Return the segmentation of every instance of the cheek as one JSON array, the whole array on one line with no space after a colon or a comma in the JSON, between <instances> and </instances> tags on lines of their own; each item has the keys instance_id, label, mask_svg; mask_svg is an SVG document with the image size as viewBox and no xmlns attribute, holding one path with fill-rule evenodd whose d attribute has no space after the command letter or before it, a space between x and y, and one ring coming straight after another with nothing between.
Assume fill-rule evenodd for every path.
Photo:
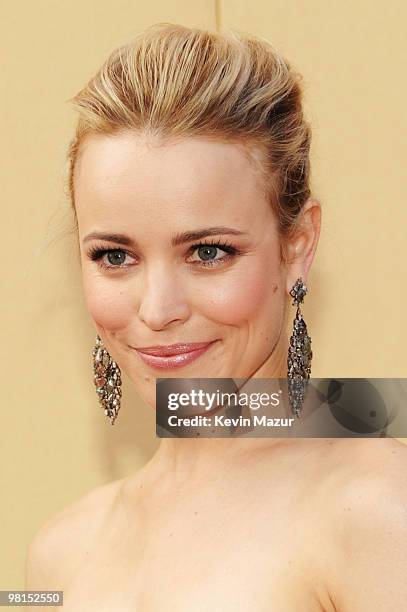
<instances>
[{"instance_id":1,"label":"cheek","mask_svg":"<svg viewBox=\"0 0 407 612\"><path fill-rule=\"evenodd\" d=\"M273 270L270 266L266 265L263 259L258 261L250 260L248 265L226 275L218 282L214 282L207 297L206 302L210 307L207 311L207 317L222 324L238 326L264 317L264 312L267 319L274 318L272 313L276 314L280 311L281 281L278 269Z\"/></svg>"},{"instance_id":2,"label":"cheek","mask_svg":"<svg viewBox=\"0 0 407 612\"><path fill-rule=\"evenodd\" d=\"M98 325L112 332L117 331L127 326L135 315L135 308L129 295L118 282L108 282L104 279L89 275L83 278L85 301L91 317Z\"/></svg>"}]
</instances>

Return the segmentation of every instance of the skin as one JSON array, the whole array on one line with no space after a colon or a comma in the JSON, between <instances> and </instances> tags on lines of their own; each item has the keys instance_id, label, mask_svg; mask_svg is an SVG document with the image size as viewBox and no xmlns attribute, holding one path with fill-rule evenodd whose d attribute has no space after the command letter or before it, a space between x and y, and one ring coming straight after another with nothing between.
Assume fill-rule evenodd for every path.
<instances>
[{"instance_id":1,"label":"skin","mask_svg":"<svg viewBox=\"0 0 407 612\"><path fill-rule=\"evenodd\" d=\"M94 490L58 514L41 529L30 546L27 563L27 588L64 589L64 609L69 612L118 610L197 612L204 610L267 612L328 612L404 610L407 596L404 577L407 569L400 543L405 544L407 531L406 447L391 439L332 439L164 438L152 459L137 473ZM114 136L88 136L75 169L75 191L84 292L90 315L108 351L133 382L143 399L154 408L156 372L139 359L131 346L218 340L205 355L186 367L164 373L168 377L286 377L287 346L283 320L291 288L300 275L306 283L320 233L320 204L311 198L306 204L298 231L287 246L290 262L280 261L280 242L276 219L264 195L258 173L239 146L192 138L165 145L129 132ZM241 236L212 235L212 241L227 239L241 254L211 268L201 267L198 251L191 252L191 243L171 247L171 239L176 233L223 225L246 233ZM107 271L89 258L89 248L96 244L111 249L125 248L127 268ZM84 241L91 232L125 233L134 243L124 246L101 240Z\"/></svg>"},{"instance_id":2,"label":"skin","mask_svg":"<svg viewBox=\"0 0 407 612\"><path fill-rule=\"evenodd\" d=\"M98 332L113 357L128 374L145 400L152 406L155 401L155 371L146 366L129 347L171 343L179 341L194 342L218 340L208 353L182 371L186 377L205 371L207 377L247 377L256 373L271 377L275 373L285 372L286 338L282 335L283 313L291 287L299 276L306 278L316 246L319 230L320 207L317 202L308 202L303 222L308 222L307 235L299 236L292 249L302 250L303 262L293 264L287 269L280 264L277 222L269 203L263 195L258 177L240 149L233 145L191 139L171 146L155 147L129 133L116 138L92 137L87 142L76 171L76 200L84 289L88 309ZM215 226L227 226L246 232L244 236L216 235L212 239L226 239L243 253L226 262L210 268L203 268L198 253L188 254L192 242L172 249L169 242L175 233ZM112 228L136 240L139 248L130 248L124 270L104 271L87 257L87 248L102 241L83 242L87 235L95 231L108 231ZM217 260L226 254L220 250L216 255ZM116 246L105 242L106 248Z\"/></svg>"}]
</instances>

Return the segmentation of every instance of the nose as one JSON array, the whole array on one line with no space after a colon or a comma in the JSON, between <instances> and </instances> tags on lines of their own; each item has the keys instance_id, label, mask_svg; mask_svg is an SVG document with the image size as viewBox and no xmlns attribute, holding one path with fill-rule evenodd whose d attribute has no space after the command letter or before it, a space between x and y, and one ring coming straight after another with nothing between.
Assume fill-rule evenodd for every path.
<instances>
[{"instance_id":1,"label":"nose","mask_svg":"<svg viewBox=\"0 0 407 612\"><path fill-rule=\"evenodd\" d=\"M158 331L166 327L174 321L183 322L189 317L190 310L185 291L175 273L170 271L167 266L159 268L155 267L146 272L145 277L145 282L141 282L138 314L139 318L152 330Z\"/></svg>"}]
</instances>

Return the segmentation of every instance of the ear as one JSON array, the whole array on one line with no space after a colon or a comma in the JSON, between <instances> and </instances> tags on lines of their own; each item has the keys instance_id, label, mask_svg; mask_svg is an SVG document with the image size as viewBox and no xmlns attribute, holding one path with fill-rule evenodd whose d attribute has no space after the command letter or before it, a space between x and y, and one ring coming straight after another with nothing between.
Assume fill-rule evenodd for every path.
<instances>
[{"instance_id":1,"label":"ear","mask_svg":"<svg viewBox=\"0 0 407 612\"><path fill-rule=\"evenodd\" d=\"M289 293L297 279L301 277L304 283L306 283L310 267L314 257L319 238L321 221L321 208L320 204L317 200L310 198L303 207L295 229L292 235L288 240L286 247L287 259L286 263L287 277L287 293Z\"/></svg>"}]
</instances>

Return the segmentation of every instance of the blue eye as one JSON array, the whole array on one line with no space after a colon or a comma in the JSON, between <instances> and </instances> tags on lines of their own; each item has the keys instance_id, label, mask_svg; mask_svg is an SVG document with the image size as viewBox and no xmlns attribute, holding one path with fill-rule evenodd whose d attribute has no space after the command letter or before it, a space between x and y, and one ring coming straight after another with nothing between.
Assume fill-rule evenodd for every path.
<instances>
[{"instance_id":1,"label":"blue eye","mask_svg":"<svg viewBox=\"0 0 407 612\"><path fill-rule=\"evenodd\" d=\"M241 252L238 249L226 243L208 242L205 242L193 245L189 248L189 253L193 253L196 251L200 258L190 261L191 265L204 267L217 266L231 259ZM96 246L90 249L87 256L93 261L97 261L99 266L104 269L115 270L122 268L126 268L132 265L125 262L127 257L132 257L125 249L108 249ZM219 250L225 251L226 255L217 258L216 255ZM108 264L104 259L106 255Z\"/></svg>"},{"instance_id":2,"label":"blue eye","mask_svg":"<svg viewBox=\"0 0 407 612\"><path fill-rule=\"evenodd\" d=\"M214 245L209 245L204 247L202 246L197 249L198 252L200 257L201 257L205 260L210 260L212 257L212 255L216 256L216 250L217 252L218 248L213 246Z\"/></svg>"},{"instance_id":3,"label":"blue eye","mask_svg":"<svg viewBox=\"0 0 407 612\"><path fill-rule=\"evenodd\" d=\"M100 247L92 247L88 253L88 257L93 261L97 261L100 267L106 269L115 269L119 268L128 267L128 264L123 265L125 258L130 255L125 250L121 249L108 249ZM106 254L109 264L107 264L102 260Z\"/></svg>"},{"instance_id":4,"label":"blue eye","mask_svg":"<svg viewBox=\"0 0 407 612\"><path fill-rule=\"evenodd\" d=\"M114 265L118 265L123 264L126 256L125 252L120 250L117 250L113 251L107 252L107 258L110 264Z\"/></svg>"},{"instance_id":5,"label":"blue eye","mask_svg":"<svg viewBox=\"0 0 407 612\"><path fill-rule=\"evenodd\" d=\"M203 243L191 246L191 251L197 251L198 256L202 259L192 261L193 264L200 264L204 266L209 266L218 265L229 259L231 257L236 253L236 249L228 245L217 243ZM227 253L227 255L219 258L216 258L217 251L222 250Z\"/></svg>"}]
</instances>

